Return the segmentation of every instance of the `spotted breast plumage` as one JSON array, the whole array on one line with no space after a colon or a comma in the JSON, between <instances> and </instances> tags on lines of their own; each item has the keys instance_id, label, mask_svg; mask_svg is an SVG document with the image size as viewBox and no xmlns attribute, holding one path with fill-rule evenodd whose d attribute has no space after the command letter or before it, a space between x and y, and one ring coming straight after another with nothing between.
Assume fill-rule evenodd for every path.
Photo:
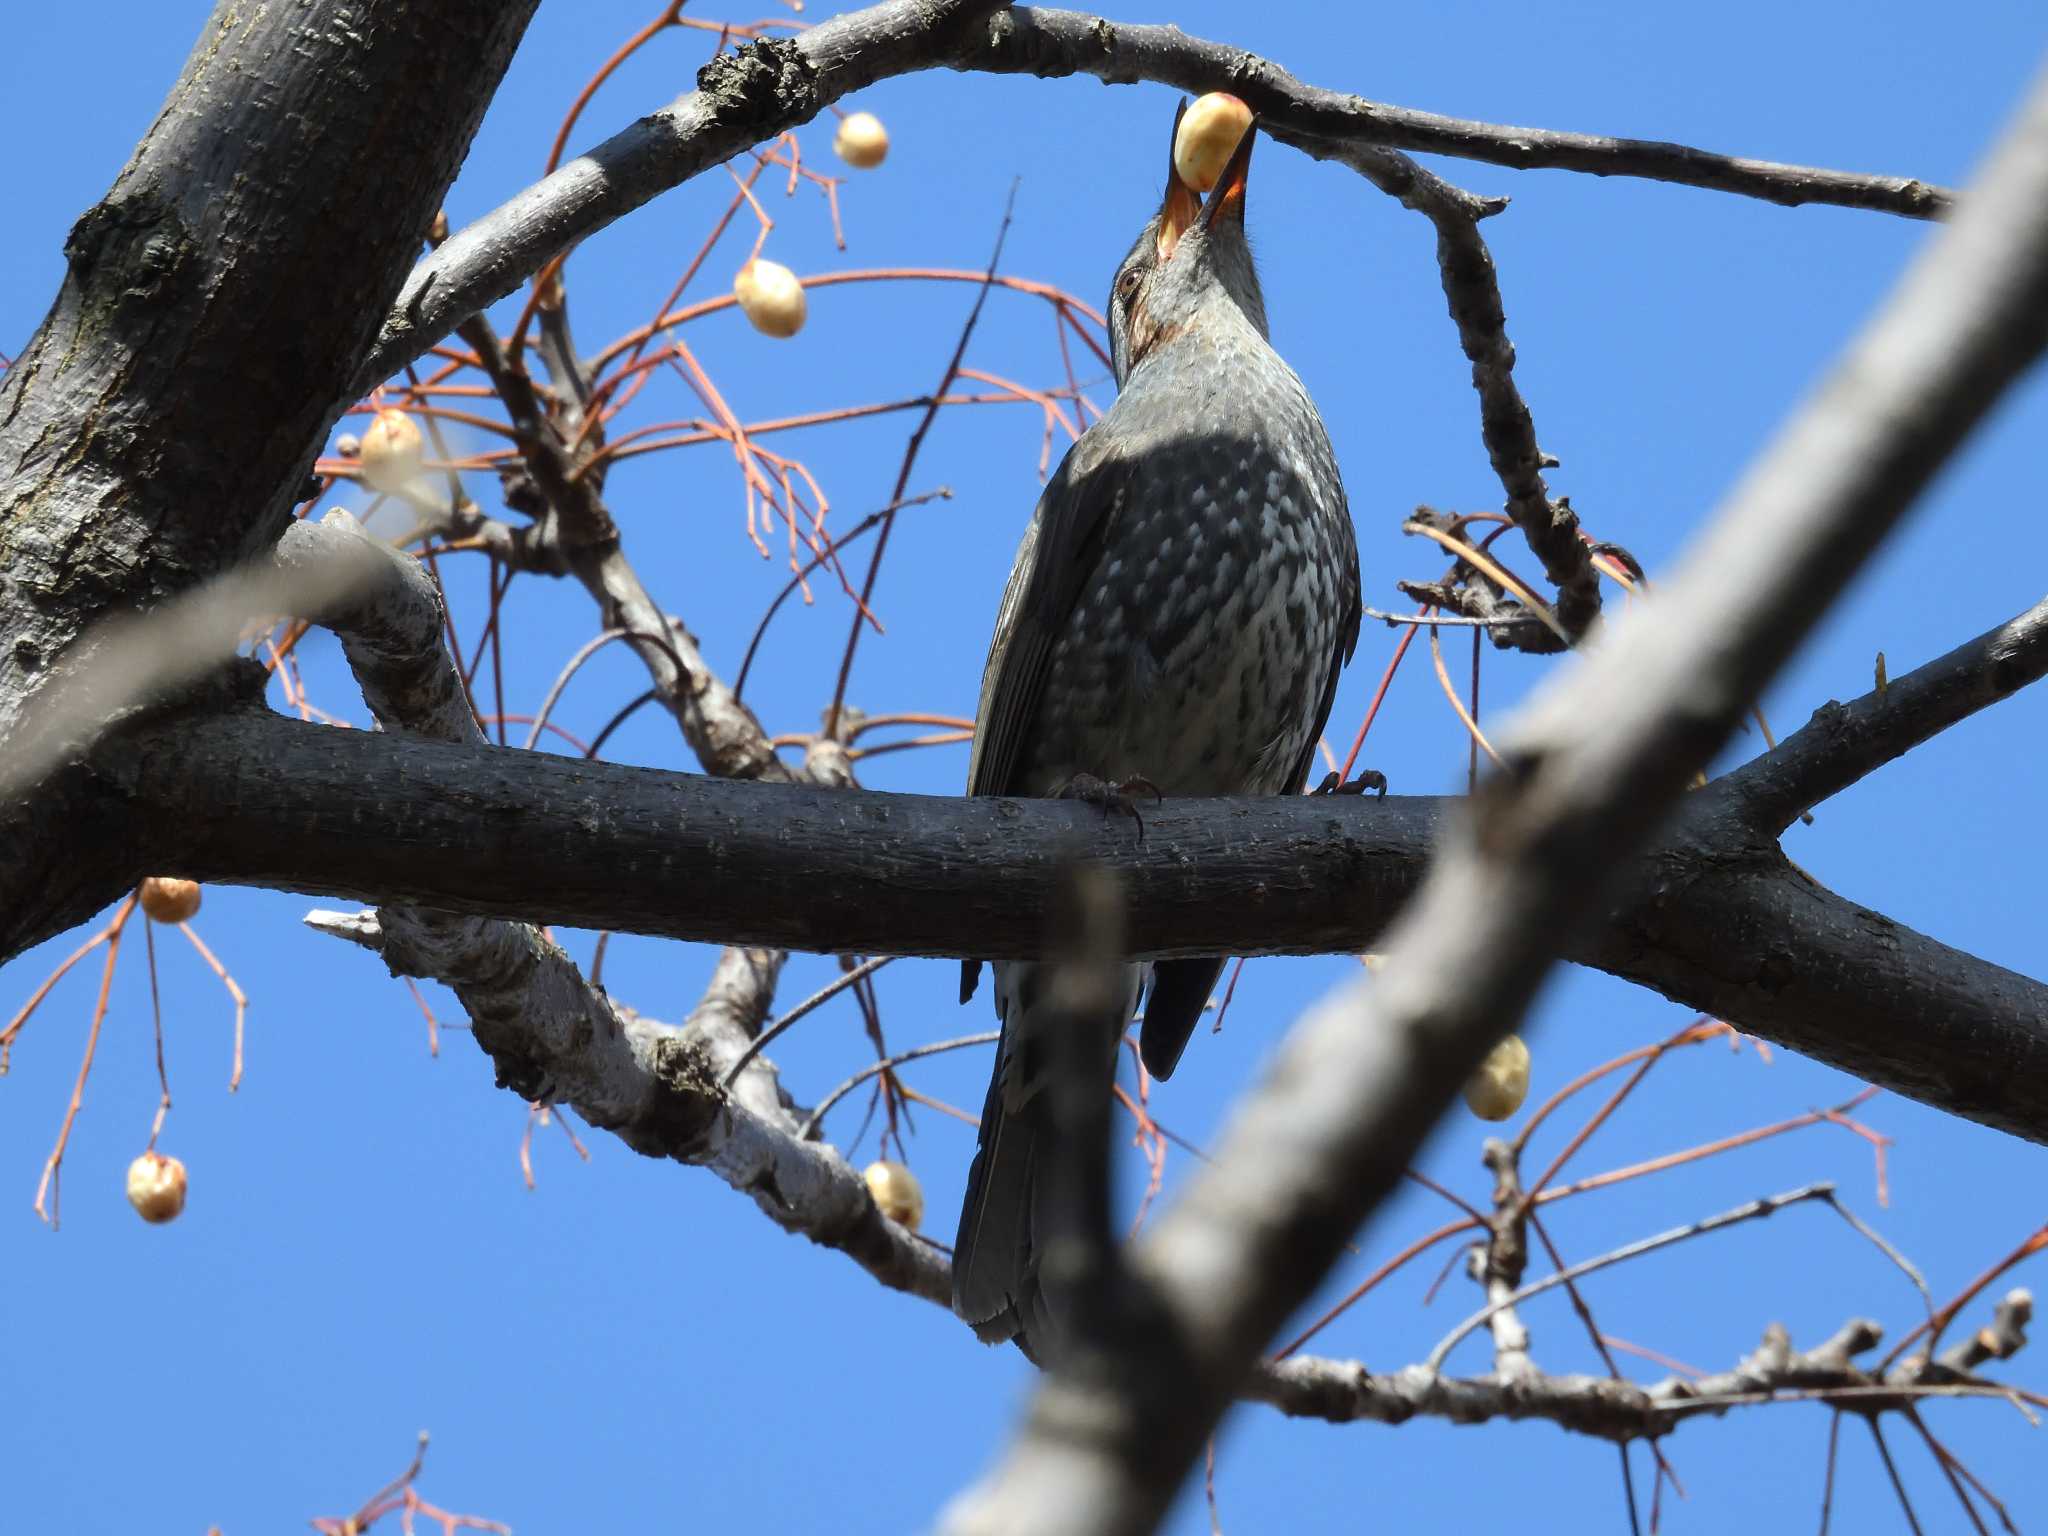
<instances>
[{"instance_id":1,"label":"spotted breast plumage","mask_svg":"<svg viewBox=\"0 0 2048 1536\"><path fill-rule=\"evenodd\" d=\"M1169 163L1166 198L1117 271L1109 309L1118 399L1069 452L1043 493L1003 597L983 682L969 783L970 794L1049 795L1078 779L1142 780L1166 796L1295 792L1301 788L1360 625L1360 583L1353 529L1329 438L1308 392L1268 343L1263 299L1243 229L1245 186L1255 129L1248 129L1205 205ZM1045 1190L1033 1169L1046 1134L1043 965L1002 961L993 968L1002 1031L954 1256L954 1308L990 1342L1014 1337L1031 1354L1057 1346L1063 1299L1040 1279ZM1132 965L1121 1010L1100 1022L1105 1086L1141 989L1150 982L1139 1049L1155 1078L1171 1074L1220 973L1221 958ZM966 963L962 993L971 994L978 966Z\"/></svg>"}]
</instances>

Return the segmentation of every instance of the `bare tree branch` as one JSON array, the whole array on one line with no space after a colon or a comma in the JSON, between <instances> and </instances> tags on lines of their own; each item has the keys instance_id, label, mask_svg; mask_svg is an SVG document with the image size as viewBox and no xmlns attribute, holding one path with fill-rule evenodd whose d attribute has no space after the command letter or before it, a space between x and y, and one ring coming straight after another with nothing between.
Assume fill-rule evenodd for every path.
<instances>
[{"instance_id":1,"label":"bare tree branch","mask_svg":"<svg viewBox=\"0 0 2048 1536\"><path fill-rule=\"evenodd\" d=\"M653 1023L588 985L558 946L531 926L391 907L382 914L312 913L313 926L377 950L400 973L434 976L457 989L502 1085L533 1102L570 1102L589 1123L613 1131L635 1151L707 1166L787 1229L847 1253L883 1283L945 1305L947 1266L934 1250L880 1216L854 1170L829 1149L808 1144L816 1113L802 1123L755 1049L782 952L726 948L704 999L681 1030ZM1488 1308L1449 1337L1426 1363L1384 1383L1336 1361L1290 1362L1256 1377L1250 1391L1290 1413L1396 1421L1422 1411L1457 1417L1544 1417L1579 1432L1625 1439L1667 1432L1682 1416L1770 1398L1784 1390L1864 1392L1880 1383L1848 1362L1879 1339L1873 1325L1855 1324L1810 1356L1792 1357L1780 1329L1731 1377L1645 1389L1613 1380L1548 1376L1534 1368L1514 1305L1544 1289L1664 1243L1768 1212L1826 1189L1820 1185L1628 1247L1523 1288L1519 1181L1506 1143L1487 1144L1502 1213L1484 1256ZM480 736L443 649L437 593L417 564L366 538L344 513L294 526L279 554L287 567L347 571L348 597L326 611L379 718L463 741ZM1097 1276L1095 1309L1116 1307L1115 1325L1087 1329L1073 1367L1085 1385L1090 1366L1114 1368L1118 1338L1159 1318L1117 1281L1123 1273L1102 1247L1102 1125L1065 1138L1094 1149L1068 1198L1077 1212L1092 1210L1061 1260ZM2031 1298L2016 1290L1998 1308L1994 1325L1945 1353L1937 1369L1915 1356L1882 1380L1892 1389L1859 1403L1866 1411L1913 1402L1915 1394L1997 1390L1966 1373L1987 1358L2007 1358L2023 1345ZM1451 1343L1482 1319L1492 1323L1498 1344L1492 1380L1454 1382L1438 1372ZM1098 936L1117 923L1098 914L1077 927ZM903 1060L970 1042L955 1041L903 1054Z\"/></svg>"},{"instance_id":2,"label":"bare tree branch","mask_svg":"<svg viewBox=\"0 0 2048 1536\"><path fill-rule=\"evenodd\" d=\"M378 344L357 377L356 391L364 392L536 272L546 261L660 194L767 138L808 121L835 100L878 80L943 63L941 44L997 7L999 0L887 0L880 4L829 19L791 39L766 39L714 59L699 72L697 90L633 123L451 238L416 267L383 325Z\"/></svg>"},{"instance_id":3,"label":"bare tree branch","mask_svg":"<svg viewBox=\"0 0 2048 1536\"><path fill-rule=\"evenodd\" d=\"M2039 677L2048 654L2048 598L2026 612L1850 704L1831 704L1816 711L1810 723L1770 752L1726 776L1722 784L1754 827L1775 834L1790 826L1799 815L1974 712L2005 697Z\"/></svg>"},{"instance_id":4,"label":"bare tree branch","mask_svg":"<svg viewBox=\"0 0 2048 1536\"><path fill-rule=\"evenodd\" d=\"M1478 226L1506 207L1506 199L1482 199L1450 184L1398 151L1306 136L1292 138L1275 133L1317 158L1333 158L1353 168L1384 192L1430 220L1435 231L1440 282L1480 401L1481 434L1490 462L1506 493L1506 509L1558 590L1557 617L1572 640L1584 635L1601 608L1598 581L1575 514L1566 504L1552 500L1542 469L1551 462L1538 445L1531 413L1512 377L1516 351L1507 335L1504 305L1492 256Z\"/></svg>"},{"instance_id":5,"label":"bare tree branch","mask_svg":"<svg viewBox=\"0 0 2048 1536\"><path fill-rule=\"evenodd\" d=\"M1942 1353L1939 1363L1943 1371L1970 1372L1988 1360L2009 1358L2026 1344L2026 1329L2032 1318L2033 1299L2030 1291L2015 1287L1996 1305L1993 1322ZM1907 1363L1924 1369L1924 1360L1912 1355Z\"/></svg>"},{"instance_id":6,"label":"bare tree branch","mask_svg":"<svg viewBox=\"0 0 2048 1536\"><path fill-rule=\"evenodd\" d=\"M831 1151L797 1135L798 1119L765 1059L753 1058L728 1089L725 1080L759 1030L784 958L781 951L730 947L724 953L702 1000L681 1029L646 1019L590 984L563 950L535 926L389 903L375 914L314 913L312 926L379 952L397 974L434 977L454 989L471 1017L474 1038L493 1060L498 1082L530 1102L567 1102L591 1125L612 1131L637 1152L707 1166L785 1227L848 1253L885 1284L943 1302L948 1293L946 1264L928 1246L881 1216L859 1174ZM445 742L483 743L444 646L438 593L418 563L365 536L346 514L335 513L318 525L296 524L288 531L279 559L292 567L336 568L348 574L349 597L327 605L318 617L336 629L373 713L389 728Z\"/></svg>"},{"instance_id":7,"label":"bare tree branch","mask_svg":"<svg viewBox=\"0 0 2048 1536\"><path fill-rule=\"evenodd\" d=\"M625 131L462 233L421 263L375 365L392 368L431 342L435 326L461 322L580 237L738 149L707 153L699 139L724 133L729 93L752 92L777 114L756 136L803 121L859 82L833 73L854 58L870 79L945 62L955 68L1057 75L1087 72L1114 84L1148 78L1194 90L1228 89L1247 97L1274 136L1314 156L1342 161L1433 222L1446 301L1480 396L1482 437L1506 492L1506 507L1558 589L1557 613L1570 637L1583 635L1599 611L1599 587L1571 508L1550 496L1529 411L1512 380L1514 357L1492 260L1477 224L1506 205L1459 190L1398 151L1403 146L1521 165L1550 164L1691 182L1789 202L1838 201L1931 217L1946 208L1949 194L1917 182L1739 160L1675 145L1494 127L1374 103L1304 85L1265 60L1161 26L1118 26L1081 13L1021 8L954 7L946 16L888 4L829 21L794 42L762 43L742 52L746 70L706 67L697 92Z\"/></svg>"},{"instance_id":8,"label":"bare tree branch","mask_svg":"<svg viewBox=\"0 0 2048 1536\"><path fill-rule=\"evenodd\" d=\"M1291 1031L1274 1065L1182 1198L1134 1247L1130 1265L1174 1318L1177 1349L1164 1359L1133 1354L1124 1371L1083 1393L1056 1377L1039 1390L1017 1443L951 1522L958 1531L1142 1532L1154 1527L1265 1340L1329 1269L1352 1230L1379 1203L1484 1051L1518 1020L1567 936L1594 915L1619 859L1643 845L1770 676L1999 395L2048 343L2048 78L2041 80L1953 222L1930 246L1830 378L1740 484L1668 588L1623 620L1609 644L1538 695L1502 738L1509 768L1452 821L1430 876L1389 933L1385 973L1330 1000ZM1076 1429L1129 1421L1143 1407L1144 1441Z\"/></svg>"},{"instance_id":9,"label":"bare tree branch","mask_svg":"<svg viewBox=\"0 0 2048 1536\"><path fill-rule=\"evenodd\" d=\"M1677 182L1795 205L1814 201L1933 219L1949 211L1954 194L1918 179L1865 175L1732 157L1669 143L1500 126L1440 116L1310 87L1255 54L1188 36L1173 27L1116 24L1081 12L997 6L990 0L891 0L820 23L797 38L753 44L699 72L698 90L637 121L458 233L413 271L356 386L364 391L540 269L546 261L676 185L768 137L807 121L843 95L885 78L934 67L1054 76L1086 73L1119 85L1147 79L1193 91L1229 90L1246 99L1280 141L1333 156L1339 143L1444 154L1522 168L1552 167Z\"/></svg>"},{"instance_id":10,"label":"bare tree branch","mask_svg":"<svg viewBox=\"0 0 2048 1536\"><path fill-rule=\"evenodd\" d=\"M1582 1276L1655 1250L1743 1222L1767 1217L1789 1205L1815 1199L1833 1203L1834 1184L1821 1181L1781 1195L1755 1200L1727 1212L1679 1227L1562 1269L1526 1285L1511 1284L1498 1296L1490 1291L1487 1305L1458 1324L1435 1347L1424 1364L1428 1370L1439 1371L1455 1345L1472 1331L1548 1289L1573 1282Z\"/></svg>"},{"instance_id":11,"label":"bare tree branch","mask_svg":"<svg viewBox=\"0 0 2048 1536\"><path fill-rule=\"evenodd\" d=\"M1243 50L1187 36L1174 26L1113 23L1080 12L1018 7L991 17L982 46L951 61L956 68L1024 71L1044 76L1086 72L1113 84L1147 79L1191 91L1228 90L1243 98L1283 142L1312 138L1463 158L1522 169L1555 168L1673 182L1785 204L1825 203L1924 218L1941 217L1952 209L1954 193L1915 179L1865 175L1730 156L1671 143L1481 123L1377 102L1304 84L1279 66Z\"/></svg>"},{"instance_id":12,"label":"bare tree branch","mask_svg":"<svg viewBox=\"0 0 2048 1536\"><path fill-rule=\"evenodd\" d=\"M602 443L594 435L579 453L568 448L566 431L549 418L536 387L522 366L508 358L488 320L474 315L461 328L517 427L521 459L544 501L539 520L565 554L567 565L598 605L604 625L622 629L649 672L659 700L672 713L705 770L722 777L786 782L797 777L778 757L755 716L705 664L694 637L656 604L625 554L615 523L601 498L602 476L585 472Z\"/></svg>"},{"instance_id":13,"label":"bare tree branch","mask_svg":"<svg viewBox=\"0 0 2048 1536\"><path fill-rule=\"evenodd\" d=\"M734 1048L719 1007L730 1002L728 981L746 998L768 995L761 979L726 976L743 951L728 951L712 989L684 1027L661 1024L619 1006L586 983L564 953L527 925L461 918L407 928L403 937L372 914L312 913L313 927L374 949L401 974L436 977L456 988L472 1018L478 1043L494 1058L500 1084L530 1100L559 1101L641 1153L706 1167L787 1229L847 1254L883 1284L946 1306L950 1292L949 1269L943 1254L880 1215L860 1174L830 1147L797 1138L791 1113L772 1093L772 1075L757 1058L729 1094L719 1083Z\"/></svg>"},{"instance_id":14,"label":"bare tree branch","mask_svg":"<svg viewBox=\"0 0 2048 1536\"><path fill-rule=\"evenodd\" d=\"M1544 1420L1574 1432L1620 1441L1660 1438L1691 1419L1770 1402L1833 1402L1866 1414L1900 1409L1929 1396L2003 1397L2009 1394L2001 1384L1962 1374L1932 1381L1903 1364L1882 1375L1855 1366L1853 1357L1875 1348L1884 1335L1875 1322L1854 1318L1815 1349L1795 1353L1781 1324L1769 1325L1759 1349L1728 1372L1697 1378L1674 1377L1647 1387L1609 1377L1539 1373L1515 1377L1450 1378L1420 1363L1382 1375L1356 1362L1301 1355L1257 1367L1245 1394L1290 1415L1340 1423L1364 1421L1395 1425L1416 1417L1436 1417L1455 1423Z\"/></svg>"}]
</instances>

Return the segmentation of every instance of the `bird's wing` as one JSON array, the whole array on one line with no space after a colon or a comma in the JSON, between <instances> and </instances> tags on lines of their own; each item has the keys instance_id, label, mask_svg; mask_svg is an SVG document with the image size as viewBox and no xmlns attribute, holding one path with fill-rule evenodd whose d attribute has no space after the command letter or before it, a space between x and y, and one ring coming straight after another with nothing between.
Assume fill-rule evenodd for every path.
<instances>
[{"instance_id":1,"label":"bird's wing","mask_svg":"<svg viewBox=\"0 0 2048 1536\"><path fill-rule=\"evenodd\" d=\"M969 795L1017 794L1026 747L1042 697L1053 648L1098 561L1106 533L1124 505L1133 482L1131 457L1110 447L1111 435L1097 425L1069 450L1044 491L1016 557L999 612L984 672L969 772ZM967 1001L974 991L979 962L963 961L961 1001Z\"/></svg>"},{"instance_id":2,"label":"bird's wing","mask_svg":"<svg viewBox=\"0 0 2048 1536\"><path fill-rule=\"evenodd\" d=\"M1052 652L1100 555L1106 532L1124 504L1131 481L1129 457L1109 447L1109 435L1098 428L1084 436L1065 457L1043 493L1016 560L999 614L984 673L968 785L969 795L1018 794L1026 744L1041 701Z\"/></svg>"}]
</instances>

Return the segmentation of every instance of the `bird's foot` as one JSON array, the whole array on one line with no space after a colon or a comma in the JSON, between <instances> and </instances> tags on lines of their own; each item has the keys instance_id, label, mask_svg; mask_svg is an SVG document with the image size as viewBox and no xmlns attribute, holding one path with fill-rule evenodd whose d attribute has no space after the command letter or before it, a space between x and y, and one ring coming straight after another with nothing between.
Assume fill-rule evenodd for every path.
<instances>
[{"instance_id":1,"label":"bird's foot","mask_svg":"<svg viewBox=\"0 0 2048 1536\"><path fill-rule=\"evenodd\" d=\"M1320 795L1360 795L1371 789L1384 799L1388 789L1387 778L1379 771L1367 769L1349 781L1341 781L1340 774L1332 770L1313 793Z\"/></svg>"},{"instance_id":2,"label":"bird's foot","mask_svg":"<svg viewBox=\"0 0 2048 1536\"><path fill-rule=\"evenodd\" d=\"M1137 795L1149 795L1155 804L1163 801L1163 793L1150 781L1140 776L1132 776L1113 783L1086 773L1076 773L1055 792L1053 798L1078 800L1101 808L1106 816L1112 811L1128 816L1135 822L1141 841L1144 834L1144 824L1136 802Z\"/></svg>"}]
</instances>

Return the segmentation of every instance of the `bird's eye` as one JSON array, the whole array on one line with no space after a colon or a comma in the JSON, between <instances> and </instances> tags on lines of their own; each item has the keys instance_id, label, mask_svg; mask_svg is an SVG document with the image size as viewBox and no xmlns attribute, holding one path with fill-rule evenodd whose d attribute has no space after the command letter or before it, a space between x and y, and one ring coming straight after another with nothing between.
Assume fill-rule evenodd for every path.
<instances>
[{"instance_id":1,"label":"bird's eye","mask_svg":"<svg viewBox=\"0 0 2048 1536\"><path fill-rule=\"evenodd\" d=\"M1142 281L1142 273L1135 267L1120 274L1115 285L1117 299L1127 306L1133 299Z\"/></svg>"}]
</instances>

